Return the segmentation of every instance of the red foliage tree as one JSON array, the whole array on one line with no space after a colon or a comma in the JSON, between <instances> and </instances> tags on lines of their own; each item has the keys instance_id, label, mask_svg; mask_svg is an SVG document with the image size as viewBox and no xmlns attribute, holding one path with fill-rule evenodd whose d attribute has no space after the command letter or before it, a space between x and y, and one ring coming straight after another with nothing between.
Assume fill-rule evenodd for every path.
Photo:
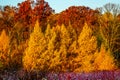
<instances>
[{"instance_id":1,"label":"red foliage tree","mask_svg":"<svg viewBox=\"0 0 120 80\"><path fill-rule=\"evenodd\" d=\"M32 16L32 9L30 0L27 0L23 2L18 4L19 7L18 10L15 15L15 21L19 21L27 25L28 24L32 23L30 21L32 20L30 20Z\"/></svg>"},{"instance_id":2,"label":"red foliage tree","mask_svg":"<svg viewBox=\"0 0 120 80\"><path fill-rule=\"evenodd\" d=\"M13 28L14 24L14 17L15 11L15 7L11 7L7 5L5 6L4 6L2 10L0 12L0 30L1 32L4 28L7 32L9 31Z\"/></svg>"},{"instance_id":3,"label":"red foliage tree","mask_svg":"<svg viewBox=\"0 0 120 80\"><path fill-rule=\"evenodd\" d=\"M47 25L45 24L47 20L48 16L50 16L53 12L54 14L54 10L49 6L48 2L47 2L44 0L36 0L35 6L33 10L34 17L36 21L38 19L40 23L40 25L45 26Z\"/></svg>"},{"instance_id":4,"label":"red foliage tree","mask_svg":"<svg viewBox=\"0 0 120 80\"><path fill-rule=\"evenodd\" d=\"M64 11L60 13L60 17L59 15L58 20L57 22L60 26L63 22L66 26L69 25L69 21L71 23L73 27L76 27L80 29L81 30L84 24L84 22L87 22L88 25L95 25L95 24L97 20L97 16L96 16L99 12L96 10L90 9L89 7L79 6L72 6L70 7Z\"/></svg>"},{"instance_id":5,"label":"red foliage tree","mask_svg":"<svg viewBox=\"0 0 120 80\"><path fill-rule=\"evenodd\" d=\"M47 17L51 15L54 11L49 5L48 2L47 2L43 0L36 0L36 2L35 2L31 0L27 0L23 2L18 4L19 7L17 13L16 11L15 19L16 21L20 21L21 22L25 24L23 25L30 26L28 25L34 26L34 25L37 19L38 21L39 19L40 25L43 25L41 26L47 25L43 22L47 21Z\"/></svg>"}]
</instances>

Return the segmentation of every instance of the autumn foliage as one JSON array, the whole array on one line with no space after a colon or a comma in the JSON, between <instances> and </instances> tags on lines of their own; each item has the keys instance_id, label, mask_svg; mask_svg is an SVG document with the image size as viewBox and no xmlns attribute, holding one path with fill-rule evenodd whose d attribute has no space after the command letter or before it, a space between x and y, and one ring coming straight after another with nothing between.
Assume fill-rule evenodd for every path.
<instances>
[{"instance_id":1,"label":"autumn foliage","mask_svg":"<svg viewBox=\"0 0 120 80\"><path fill-rule=\"evenodd\" d=\"M60 13L59 12L59 16L58 14L53 15L55 16L55 18L52 16L51 15L48 19L48 22L51 23L51 17L53 22L54 22L54 26L56 24L60 25L64 24L66 26L70 25L68 24L71 23L71 25L79 31L81 31L83 27L85 22L87 22L87 24L91 26L92 25L93 26L97 24L98 17L99 13L97 10L94 10L88 7L82 6L73 6L69 7L69 8L65 10Z\"/></svg>"},{"instance_id":2,"label":"autumn foliage","mask_svg":"<svg viewBox=\"0 0 120 80\"><path fill-rule=\"evenodd\" d=\"M41 28L39 25L38 21L37 21L33 31L30 36L30 39L28 43L28 48L26 48L25 53L23 60L23 62L24 68L31 71L32 70L47 72L51 71L52 72L64 72L68 71L77 72L89 72L97 70L112 70L116 68L114 62L114 58L108 53L101 50L100 53L95 53L98 51L97 46L97 42L96 38L93 34L93 32L87 24L87 22L84 26L82 31L80 35L79 36L69 24L68 28L69 26L68 30L64 25L60 26L52 27L52 29L50 25L48 25L46 31L44 32L42 32ZM77 35L70 36L70 32L69 34L71 27L73 31L71 34L75 34ZM107 67L106 65L111 65L111 67ZM102 60L103 56L105 58ZM104 63L105 62L107 63Z\"/></svg>"},{"instance_id":3,"label":"autumn foliage","mask_svg":"<svg viewBox=\"0 0 120 80\"><path fill-rule=\"evenodd\" d=\"M104 45L102 45L100 51L97 51L95 54L96 59L95 57L95 63L94 63L96 70L111 70L116 68L114 60L114 58L110 52L109 50L106 50Z\"/></svg>"},{"instance_id":4,"label":"autumn foliage","mask_svg":"<svg viewBox=\"0 0 120 80\"><path fill-rule=\"evenodd\" d=\"M19 69L21 68L29 72L35 71L39 72L77 72L75 73L82 72L89 72L107 70L112 70L119 69L120 63L120 41L119 43L120 37L120 24L119 13L115 14L107 9L111 7L111 5L105 6L105 7L108 11L107 11L103 13L98 9L94 10L88 7L82 6L72 6L65 10L59 13L55 13L54 11L45 0L36 0L35 2L31 0L26 0L21 3L19 3L17 8L15 7L5 6L3 10L2 8L0 11L0 70L6 70L4 69L10 70Z\"/></svg>"},{"instance_id":5,"label":"autumn foliage","mask_svg":"<svg viewBox=\"0 0 120 80\"><path fill-rule=\"evenodd\" d=\"M0 36L0 61L2 65L2 66L6 67L9 66L9 58L10 60L9 55L10 57L9 52L9 45L10 41L9 37L6 33L5 30L3 30Z\"/></svg>"}]
</instances>

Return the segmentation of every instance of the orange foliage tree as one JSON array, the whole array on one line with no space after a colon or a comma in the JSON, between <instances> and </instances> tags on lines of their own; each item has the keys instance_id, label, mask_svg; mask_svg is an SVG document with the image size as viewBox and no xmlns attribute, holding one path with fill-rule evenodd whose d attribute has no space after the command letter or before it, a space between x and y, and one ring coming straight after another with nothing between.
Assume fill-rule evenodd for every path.
<instances>
[{"instance_id":1,"label":"orange foliage tree","mask_svg":"<svg viewBox=\"0 0 120 80\"><path fill-rule=\"evenodd\" d=\"M36 0L35 7L34 5L33 13L35 20L39 20L41 26L44 31L46 26L47 26L46 21L47 23L47 19L52 13L53 15L54 11L49 5L48 2L47 2L44 0Z\"/></svg>"},{"instance_id":2,"label":"orange foliage tree","mask_svg":"<svg viewBox=\"0 0 120 80\"><path fill-rule=\"evenodd\" d=\"M4 28L8 34L9 30L10 32L14 25L14 19L15 9L14 8L16 7L12 7L7 5L8 6L4 6L3 8L4 9L0 11L1 15L0 20L0 27L1 25L0 30L1 32Z\"/></svg>"},{"instance_id":3,"label":"orange foliage tree","mask_svg":"<svg viewBox=\"0 0 120 80\"><path fill-rule=\"evenodd\" d=\"M16 13L14 19L15 17L15 21L20 21L26 25L30 24L31 23L30 20L31 22L32 13L32 9L30 0L27 0L23 2L18 4L19 7L17 12Z\"/></svg>"}]
</instances>

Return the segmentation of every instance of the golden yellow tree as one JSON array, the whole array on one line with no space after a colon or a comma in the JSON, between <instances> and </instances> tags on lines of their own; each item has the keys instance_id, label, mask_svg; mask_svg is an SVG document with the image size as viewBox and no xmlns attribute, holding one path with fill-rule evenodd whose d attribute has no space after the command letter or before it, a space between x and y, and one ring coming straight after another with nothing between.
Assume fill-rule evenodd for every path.
<instances>
[{"instance_id":1,"label":"golden yellow tree","mask_svg":"<svg viewBox=\"0 0 120 80\"><path fill-rule=\"evenodd\" d=\"M77 67L76 66L74 71L76 72L83 71L87 72L95 70L94 69L93 63L94 61L94 54L97 49L97 41L95 36L93 36L93 33L90 27L85 23L85 24L82 31L79 36L78 39L78 47L77 51L78 55L77 56L74 60Z\"/></svg>"},{"instance_id":2,"label":"golden yellow tree","mask_svg":"<svg viewBox=\"0 0 120 80\"><path fill-rule=\"evenodd\" d=\"M54 72L62 71L66 71L67 69L67 52L68 54L67 50L68 52L67 48L69 48L69 43L70 45L71 39L69 33L67 29L64 25L60 26L57 25L54 29L53 27L52 29L51 33L52 31L52 36L48 44L48 49L50 53L48 53L52 56L50 60L50 68L49 66L50 70L56 71Z\"/></svg>"},{"instance_id":3,"label":"golden yellow tree","mask_svg":"<svg viewBox=\"0 0 120 80\"><path fill-rule=\"evenodd\" d=\"M70 22L69 25L68 24L67 29L69 33L70 37L72 41L72 42L78 39L77 31L71 24Z\"/></svg>"},{"instance_id":4,"label":"golden yellow tree","mask_svg":"<svg viewBox=\"0 0 120 80\"><path fill-rule=\"evenodd\" d=\"M58 59L59 55L60 54L57 54L58 56L56 56L55 53L58 47L57 46L59 42L57 42L57 36L58 36L56 31L55 30L54 26L53 28L50 28L50 25L48 25L45 33L45 37L47 41L47 46L46 50L43 54L41 58L44 58L46 66L47 65L48 65L47 68L47 72L49 70L50 71L54 71L58 70L59 61L59 57Z\"/></svg>"},{"instance_id":5,"label":"golden yellow tree","mask_svg":"<svg viewBox=\"0 0 120 80\"><path fill-rule=\"evenodd\" d=\"M48 65L49 63L49 68L47 68L51 71L57 72L62 71L68 71L69 66L69 62L68 58L69 56L67 55L69 55L68 51L70 43L71 45L72 38L70 38L70 35L67 29L64 25L60 26L56 25L58 26L54 27L50 30L49 30L50 28L47 28L48 30L46 30L47 33L44 34L47 35L49 34L49 36L46 36L50 38L48 39L47 37L48 42L47 49L44 54L44 55L47 54L46 56L48 56L48 61L45 62L49 62Z\"/></svg>"},{"instance_id":6,"label":"golden yellow tree","mask_svg":"<svg viewBox=\"0 0 120 80\"><path fill-rule=\"evenodd\" d=\"M2 64L4 68L10 67L9 66L10 57L9 50L9 37L6 33L5 30L3 30L0 36L0 61Z\"/></svg>"},{"instance_id":7,"label":"golden yellow tree","mask_svg":"<svg viewBox=\"0 0 120 80\"><path fill-rule=\"evenodd\" d=\"M6 33L5 30L3 30L0 37L0 50L3 50L4 51L8 48L9 44L9 38Z\"/></svg>"},{"instance_id":8,"label":"golden yellow tree","mask_svg":"<svg viewBox=\"0 0 120 80\"><path fill-rule=\"evenodd\" d=\"M51 31L52 31L52 36L50 40L49 41L48 45L49 55L51 56L50 61L50 65L49 70L53 71L57 71L55 72L60 71L60 66L61 64L60 59L59 46L59 40L58 42L59 39L58 34L53 27Z\"/></svg>"},{"instance_id":9,"label":"golden yellow tree","mask_svg":"<svg viewBox=\"0 0 120 80\"><path fill-rule=\"evenodd\" d=\"M37 70L41 69L41 71L44 67L43 68L44 64L44 61L45 63L44 59L40 58L42 54L46 49L45 50L46 46L46 43L43 32L42 31L40 26L39 28L39 23L37 20L34 28L34 31L30 34L30 38L28 43L28 47L25 51L25 53L23 59L23 65L25 69L30 70Z\"/></svg>"},{"instance_id":10,"label":"golden yellow tree","mask_svg":"<svg viewBox=\"0 0 120 80\"><path fill-rule=\"evenodd\" d=\"M102 44L100 51L97 51L95 54L95 61L94 62L95 70L113 70L117 68L115 65L114 58L112 54L111 54L109 50L106 50L105 46L103 45Z\"/></svg>"},{"instance_id":11,"label":"golden yellow tree","mask_svg":"<svg viewBox=\"0 0 120 80\"><path fill-rule=\"evenodd\" d=\"M67 29L69 33L70 39L69 48L67 48L67 64L68 66L67 67L68 71L74 71L76 67L80 65L78 63L78 65L75 63L75 59L78 55L77 51L78 47L78 36L76 31L71 25L70 23L68 27L67 28Z\"/></svg>"}]
</instances>

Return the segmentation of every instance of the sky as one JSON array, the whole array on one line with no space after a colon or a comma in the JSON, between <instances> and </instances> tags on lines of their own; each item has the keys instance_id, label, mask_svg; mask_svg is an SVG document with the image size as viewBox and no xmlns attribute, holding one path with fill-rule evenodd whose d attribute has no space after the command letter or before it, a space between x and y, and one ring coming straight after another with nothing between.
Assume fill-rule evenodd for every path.
<instances>
[{"instance_id":1,"label":"sky","mask_svg":"<svg viewBox=\"0 0 120 80\"><path fill-rule=\"evenodd\" d=\"M50 6L54 9L56 13L58 13L66 9L71 6L85 6L89 7L93 9L95 9L99 7L101 7L106 4L109 3L120 4L120 0L44 0L48 2ZM0 5L5 6L3 5L17 6L17 3L19 3L25 0L0 0Z\"/></svg>"}]
</instances>

